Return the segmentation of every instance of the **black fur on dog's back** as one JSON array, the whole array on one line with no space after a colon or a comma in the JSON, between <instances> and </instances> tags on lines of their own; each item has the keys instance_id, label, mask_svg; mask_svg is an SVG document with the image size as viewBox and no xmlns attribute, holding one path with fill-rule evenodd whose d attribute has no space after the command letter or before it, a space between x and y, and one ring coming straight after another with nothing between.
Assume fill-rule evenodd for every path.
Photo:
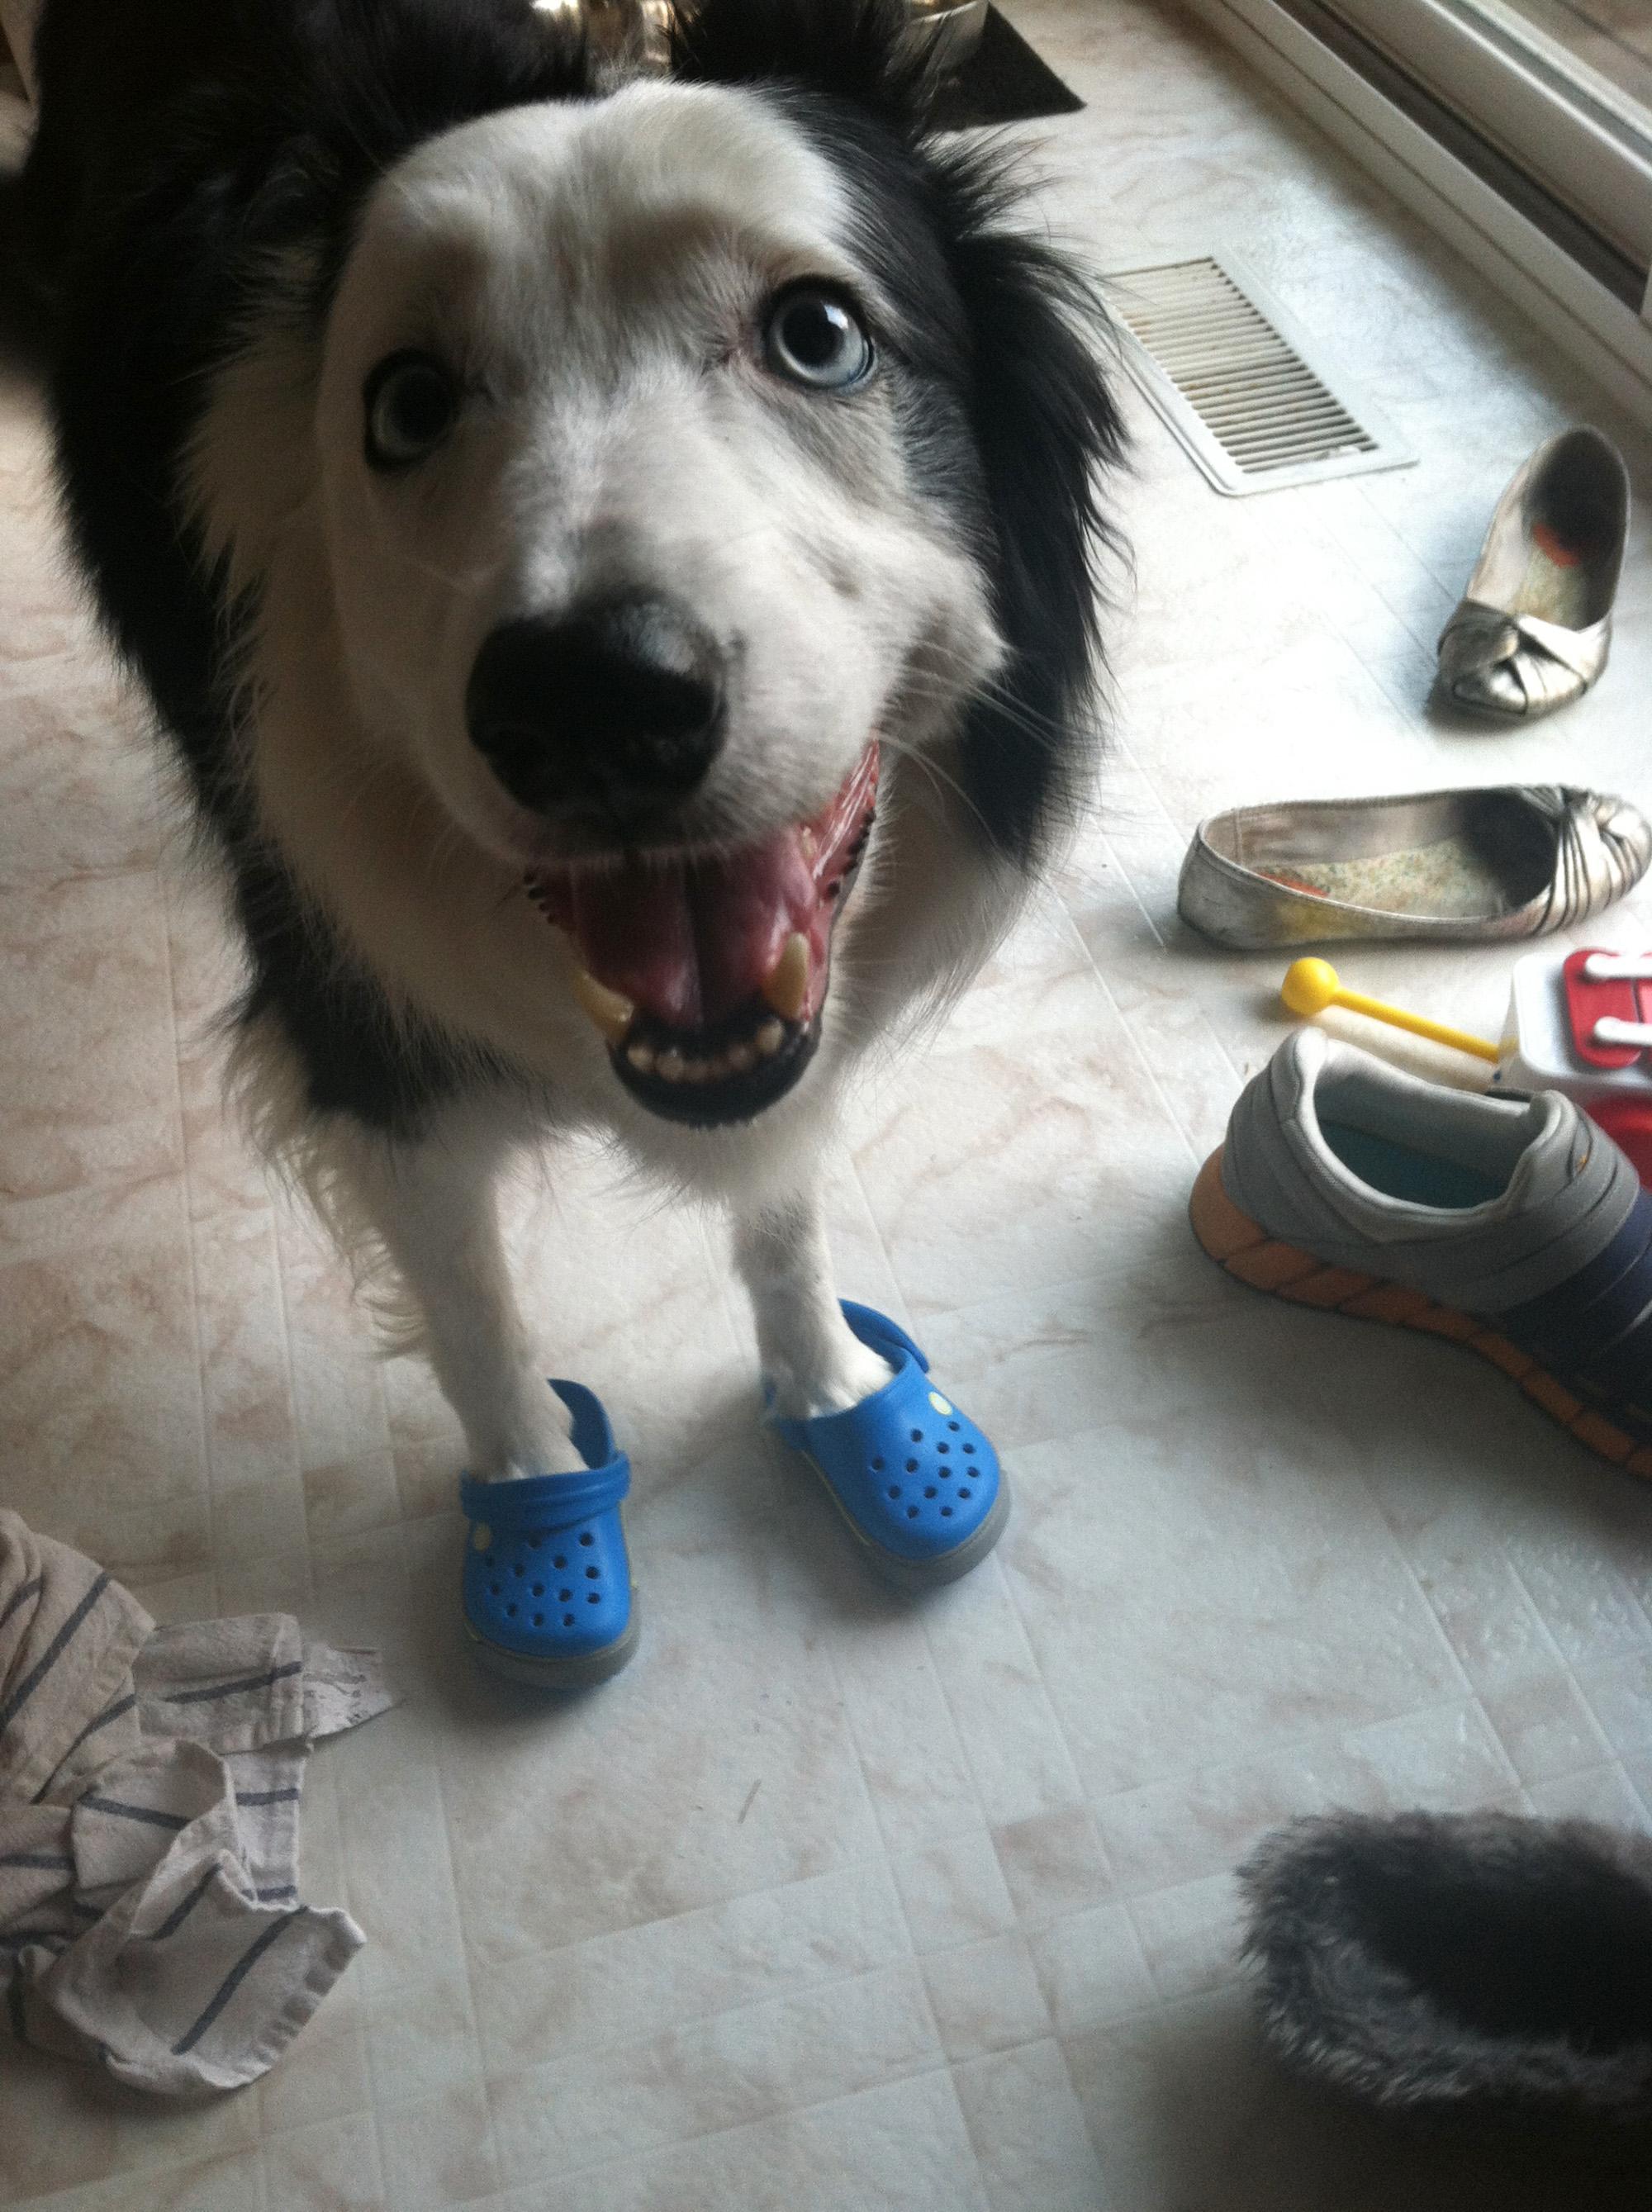
<instances>
[{"instance_id":1,"label":"black fur on dog's back","mask_svg":"<svg viewBox=\"0 0 1652 2212\"><path fill-rule=\"evenodd\" d=\"M204 557L185 499L186 459L215 374L275 303L320 328L362 198L385 171L434 133L524 102L592 97L599 88L582 42L556 32L521 0L186 0L136 12L125 0L49 0L37 46L42 121L20 191L36 280L55 304L51 389L68 523L114 641L146 681L228 858L253 969L244 1017L275 1016L307 1072L312 1109L347 1111L375 1127L409 1130L476 1056L390 1013L375 981L352 965L251 817L232 698L239 611ZM988 568L1008 665L972 705L960 740L958 787L987 848L1029 868L1087 773L1096 746L1086 701L1096 655L1094 556L1103 540L1093 475L1119 451L1119 424L1097 359L1095 303L1066 259L1012 228L1015 191L995 155L923 138L921 83L884 0L706 0L679 38L682 76L764 87L804 123L858 201L867 253L914 331L927 404L920 453Z\"/></svg>"}]
</instances>

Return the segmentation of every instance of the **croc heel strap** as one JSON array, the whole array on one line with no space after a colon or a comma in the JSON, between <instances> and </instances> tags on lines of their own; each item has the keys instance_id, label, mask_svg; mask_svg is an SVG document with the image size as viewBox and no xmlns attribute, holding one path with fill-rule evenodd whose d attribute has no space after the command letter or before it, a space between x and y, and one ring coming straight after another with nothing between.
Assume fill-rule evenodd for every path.
<instances>
[{"instance_id":1,"label":"croc heel strap","mask_svg":"<svg viewBox=\"0 0 1652 2212\"><path fill-rule=\"evenodd\" d=\"M930 1382L927 1356L896 1323L873 1309L843 1300L841 1310L854 1335L895 1369L890 1382L860 1403L842 1412L797 1420L769 1413L775 1433L811 1461L874 1569L898 1587L916 1590L954 1580L969 1571L994 1547L1008 1516L1009 1490L993 1444L966 1413Z\"/></svg>"},{"instance_id":2,"label":"croc heel strap","mask_svg":"<svg viewBox=\"0 0 1652 2212\"><path fill-rule=\"evenodd\" d=\"M631 1485L629 1458L617 1449L605 1412L593 1393L574 1382L553 1379L550 1385L569 1411L574 1445L588 1463L585 1470L491 1482L461 1477L459 1505L469 1523L462 1582L463 1620L482 1663L507 1678L547 1688L574 1688L604 1680L622 1668L635 1650L638 1625L621 1507Z\"/></svg>"}]
</instances>

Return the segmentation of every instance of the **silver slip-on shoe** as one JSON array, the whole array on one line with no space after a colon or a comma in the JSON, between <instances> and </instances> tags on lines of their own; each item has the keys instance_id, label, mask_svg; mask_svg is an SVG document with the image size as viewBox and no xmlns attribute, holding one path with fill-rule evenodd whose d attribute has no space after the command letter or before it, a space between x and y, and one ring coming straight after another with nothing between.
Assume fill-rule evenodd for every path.
<instances>
[{"instance_id":1,"label":"silver slip-on shoe","mask_svg":"<svg viewBox=\"0 0 1652 2212\"><path fill-rule=\"evenodd\" d=\"M1630 491L1625 466L1615 446L1594 428L1578 428L1548 441L1521 466L1500 500L1467 590L1438 641L1440 690L1456 704L1507 718L1535 718L1577 699L1595 682L1606 665L1629 515Z\"/></svg>"},{"instance_id":2,"label":"silver slip-on shoe","mask_svg":"<svg viewBox=\"0 0 1652 2212\"><path fill-rule=\"evenodd\" d=\"M1181 870L1177 903L1184 921L1220 945L1256 950L1358 939L1519 939L1567 928L1599 913L1628 892L1652 865L1652 823L1621 798L1564 787L1509 786L1341 800L1266 805L1218 814L1200 823Z\"/></svg>"}]
</instances>

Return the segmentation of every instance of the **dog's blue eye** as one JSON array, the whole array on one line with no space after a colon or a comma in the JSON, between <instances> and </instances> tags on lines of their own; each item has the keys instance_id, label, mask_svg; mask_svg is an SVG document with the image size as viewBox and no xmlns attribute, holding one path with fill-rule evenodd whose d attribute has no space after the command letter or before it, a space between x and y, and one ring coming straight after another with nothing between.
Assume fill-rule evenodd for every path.
<instances>
[{"instance_id":1,"label":"dog's blue eye","mask_svg":"<svg viewBox=\"0 0 1652 2212\"><path fill-rule=\"evenodd\" d=\"M372 371L364 387L366 458L373 467L387 470L404 467L427 456L446 435L458 411L459 394L452 379L441 364L428 356L407 351L387 357Z\"/></svg>"},{"instance_id":2,"label":"dog's blue eye","mask_svg":"<svg viewBox=\"0 0 1652 2212\"><path fill-rule=\"evenodd\" d=\"M804 286L787 292L773 306L764 329L765 355L770 368L791 381L821 391L841 390L864 380L873 365L873 348L868 333L839 295L823 289Z\"/></svg>"}]
</instances>

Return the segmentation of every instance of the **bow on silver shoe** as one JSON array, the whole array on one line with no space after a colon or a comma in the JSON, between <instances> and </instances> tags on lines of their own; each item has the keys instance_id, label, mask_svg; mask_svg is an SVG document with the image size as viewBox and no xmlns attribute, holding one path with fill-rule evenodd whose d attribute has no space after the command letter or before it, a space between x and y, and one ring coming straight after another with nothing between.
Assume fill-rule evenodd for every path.
<instances>
[{"instance_id":1,"label":"bow on silver shoe","mask_svg":"<svg viewBox=\"0 0 1652 2212\"><path fill-rule=\"evenodd\" d=\"M1438 650L1441 681L1451 696L1461 703L1514 717L1533 717L1551 712L1583 694L1598 678L1609 655L1610 617L1582 630L1570 630L1531 616L1511 616L1466 598L1455 611L1440 640Z\"/></svg>"},{"instance_id":2,"label":"bow on silver shoe","mask_svg":"<svg viewBox=\"0 0 1652 2212\"><path fill-rule=\"evenodd\" d=\"M1535 718L1578 698L1597 680L1608 659L1613 607L1621 568L1629 514L1627 472L1615 447L1599 432L1584 427L1564 433L1540 447L1516 474L1499 502L1465 594L1442 633L1438 647L1441 688L1457 703L1507 718Z\"/></svg>"},{"instance_id":3,"label":"bow on silver shoe","mask_svg":"<svg viewBox=\"0 0 1652 2212\"><path fill-rule=\"evenodd\" d=\"M1603 910L1635 887L1652 863L1652 826L1637 809L1621 799L1563 787L1527 786L1521 792L1527 803L1551 819L1556 836L1554 869L1546 898L1532 904L1527 934L1536 935L1564 929Z\"/></svg>"}]
</instances>

